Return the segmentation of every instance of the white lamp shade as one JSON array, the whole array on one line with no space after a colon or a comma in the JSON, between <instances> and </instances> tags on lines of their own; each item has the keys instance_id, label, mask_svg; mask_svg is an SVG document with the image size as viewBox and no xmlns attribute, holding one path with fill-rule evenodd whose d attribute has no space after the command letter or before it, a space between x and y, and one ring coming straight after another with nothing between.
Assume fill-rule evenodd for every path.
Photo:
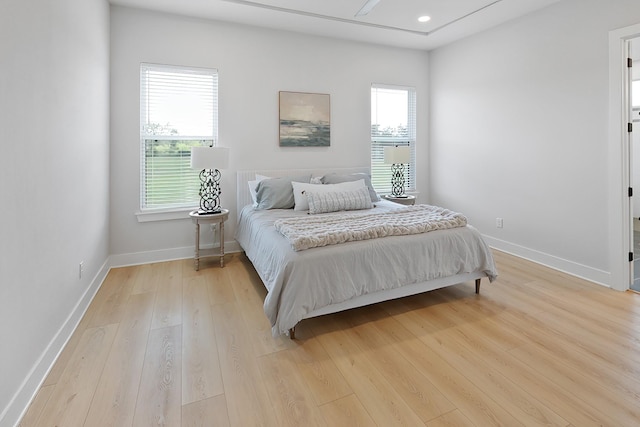
<instances>
[{"instance_id":1,"label":"white lamp shade","mask_svg":"<svg viewBox=\"0 0 640 427\"><path fill-rule=\"evenodd\" d=\"M410 162L410 146L394 146L392 147L384 147L384 164L405 164Z\"/></svg>"},{"instance_id":2,"label":"white lamp shade","mask_svg":"<svg viewBox=\"0 0 640 427\"><path fill-rule=\"evenodd\" d=\"M206 147L203 146L199 147L191 147L191 168L199 170L206 169L225 169L228 167L229 149L225 147Z\"/></svg>"}]
</instances>

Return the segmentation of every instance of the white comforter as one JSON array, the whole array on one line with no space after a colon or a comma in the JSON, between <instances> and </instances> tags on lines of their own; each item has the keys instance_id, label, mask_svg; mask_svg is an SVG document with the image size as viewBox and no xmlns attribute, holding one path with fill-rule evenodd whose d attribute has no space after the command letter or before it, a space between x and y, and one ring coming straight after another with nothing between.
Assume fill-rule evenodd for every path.
<instances>
[{"instance_id":1,"label":"white comforter","mask_svg":"<svg viewBox=\"0 0 640 427\"><path fill-rule=\"evenodd\" d=\"M297 252L293 250L289 241L274 228L275 220L297 216L307 216L306 212L288 210L255 210L250 206L246 206L241 213L236 233L236 239L252 262L268 291L264 304L264 311L271 323L274 336L284 333L297 324L308 313L331 304L342 302L369 293L463 273L482 271L493 281L497 274L491 252L477 230L470 225L446 230L437 230L426 233L349 242L337 245L325 246ZM382 201L371 212L385 212L404 207L390 202ZM345 212L356 216L360 211Z\"/></svg>"}]
</instances>

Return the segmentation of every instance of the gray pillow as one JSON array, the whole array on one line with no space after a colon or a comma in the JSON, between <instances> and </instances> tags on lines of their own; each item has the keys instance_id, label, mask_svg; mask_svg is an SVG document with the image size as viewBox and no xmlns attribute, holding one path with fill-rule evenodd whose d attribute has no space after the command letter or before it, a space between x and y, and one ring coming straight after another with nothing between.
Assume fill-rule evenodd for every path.
<instances>
[{"instance_id":1,"label":"gray pillow","mask_svg":"<svg viewBox=\"0 0 640 427\"><path fill-rule=\"evenodd\" d=\"M309 183L312 175L304 175L302 176L294 176L266 179L259 182L256 188L256 200L257 204L256 209L289 209L294 207L294 195L291 181Z\"/></svg>"},{"instance_id":2,"label":"gray pillow","mask_svg":"<svg viewBox=\"0 0 640 427\"><path fill-rule=\"evenodd\" d=\"M365 181L365 185L369 191L370 196L372 202L380 201L380 199L373 187L371 181L370 175L364 173L342 174L331 173L326 175L322 177L322 184L336 184L344 182L355 181L362 179Z\"/></svg>"}]
</instances>

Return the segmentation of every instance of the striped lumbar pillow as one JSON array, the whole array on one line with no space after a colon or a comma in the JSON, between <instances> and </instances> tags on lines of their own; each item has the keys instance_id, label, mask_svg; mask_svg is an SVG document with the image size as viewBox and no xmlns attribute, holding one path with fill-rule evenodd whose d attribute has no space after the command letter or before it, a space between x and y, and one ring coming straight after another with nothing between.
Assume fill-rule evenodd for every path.
<instances>
[{"instance_id":1,"label":"striped lumbar pillow","mask_svg":"<svg viewBox=\"0 0 640 427\"><path fill-rule=\"evenodd\" d=\"M373 205L367 187L358 188L360 189L332 192L321 192L305 191L309 205L309 214L315 214L351 210L370 209Z\"/></svg>"}]
</instances>

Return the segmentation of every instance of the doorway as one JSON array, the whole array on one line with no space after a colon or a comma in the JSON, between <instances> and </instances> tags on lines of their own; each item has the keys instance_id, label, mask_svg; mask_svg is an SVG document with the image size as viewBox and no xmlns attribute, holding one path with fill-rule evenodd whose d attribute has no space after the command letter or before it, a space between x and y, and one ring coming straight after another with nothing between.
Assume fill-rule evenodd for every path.
<instances>
[{"instance_id":1,"label":"doorway","mask_svg":"<svg viewBox=\"0 0 640 427\"><path fill-rule=\"evenodd\" d=\"M633 280L629 288L640 293L640 219L636 216L633 220L633 251L634 255L633 268ZM636 163L635 168L640 168Z\"/></svg>"},{"instance_id":2,"label":"doorway","mask_svg":"<svg viewBox=\"0 0 640 427\"><path fill-rule=\"evenodd\" d=\"M632 223L632 251L634 255L632 273L632 279L630 284L630 288L635 291L640 292L640 192L640 150L640 38L634 38L629 41L629 56L632 61L632 65L629 84L631 107L631 119L633 127L633 131L630 137L629 146L630 169L631 173L630 179L631 185L635 193L630 203Z\"/></svg>"},{"instance_id":3,"label":"doorway","mask_svg":"<svg viewBox=\"0 0 640 427\"><path fill-rule=\"evenodd\" d=\"M609 32L609 126L608 136L609 194L609 262L610 268L609 287L622 291L629 289L634 281L634 261L629 256L633 251L633 210L631 205L633 197L629 197L626 190L632 187L632 157L631 135L627 128L631 120L630 86L631 82L630 70L627 66L627 60L630 56L630 40L640 38L640 23ZM640 194L640 188L636 188L636 193Z\"/></svg>"}]
</instances>

